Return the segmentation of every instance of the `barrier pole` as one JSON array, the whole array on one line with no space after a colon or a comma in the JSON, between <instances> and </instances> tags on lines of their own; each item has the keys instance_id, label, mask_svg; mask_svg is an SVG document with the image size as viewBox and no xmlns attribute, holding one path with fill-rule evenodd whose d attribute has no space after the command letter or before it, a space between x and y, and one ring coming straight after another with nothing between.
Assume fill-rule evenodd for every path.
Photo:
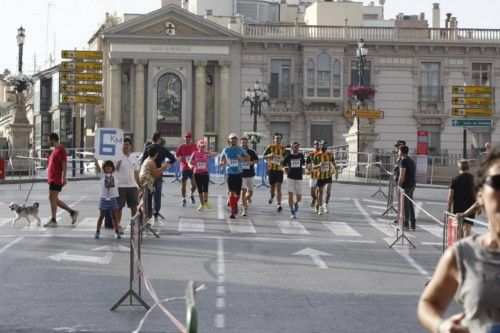
<instances>
[{"instance_id":1,"label":"barrier pole","mask_svg":"<svg viewBox=\"0 0 500 333\"><path fill-rule=\"evenodd\" d=\"M395 212L397 214L398 212L394 206L394 201L393 203L394 195L394 189L395 191L394 184L394 176L392 173L388 173L390 177L388 185L387 205L387 209L383 212L381 216L384 216L388 214L391 210Z\"/></svg>"},{"instance_id":2,"label":"barrier pole","mask_svg":"<svg viewBox=\"0 0 500 333\"><path fill-rule=\"evenodd\" d=\"M415 245L407 238L405 234L404 221L404 207L405 195L403 189L401 189L398 185L397 190L399 192L398 201L398 226L396 229L396 240L388 247L391 248L400 240L401 240L401 244L399 245L404 245L404 240L406 239L411 246L416 249ZM401 234L398 233L401 231Z\"/></svg>"},{"instance_id":3,"label":"barrier pole","mask_svg":"<svg viewBox=\"0 0 500 333\"><path fill-rule=\"evenodd\" d=\"M376 162L375 165L376 163L379 167L379 179L378 190L371 196L372 198L378 195L379 193L386 198L388 198L386 194L382 191L381 186L381 179L382 169L381 162Z\"/></svg>"}]
</instances>

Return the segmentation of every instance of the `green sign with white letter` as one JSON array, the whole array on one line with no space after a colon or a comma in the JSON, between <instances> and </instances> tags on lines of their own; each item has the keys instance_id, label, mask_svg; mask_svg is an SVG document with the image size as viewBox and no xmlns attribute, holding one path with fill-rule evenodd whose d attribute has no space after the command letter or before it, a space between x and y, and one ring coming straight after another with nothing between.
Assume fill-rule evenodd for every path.
<instances>
[{"instance_id":1,"label":"green sign with white letter","mask_svg":"<svg viewBox=\"0 0 500 333\"><path fill-rule=\"evenodd\" d=\"M492 127L492 120L490 119L453 119L452 122L452 126L463 127Z\"/></svg>"}]
</instances>

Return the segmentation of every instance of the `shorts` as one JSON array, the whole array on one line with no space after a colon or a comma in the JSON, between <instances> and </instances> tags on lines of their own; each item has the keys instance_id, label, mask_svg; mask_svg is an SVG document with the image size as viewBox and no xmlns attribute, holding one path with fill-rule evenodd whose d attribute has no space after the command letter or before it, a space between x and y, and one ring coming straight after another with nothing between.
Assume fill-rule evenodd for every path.
<instances>
[{"instance_id":1,"label":"shorts","mask_svg":"<svg viewBox=\"0 0 500 333\"><path fill-rule=\"evenodd\" d=\"M189 179L193 179L193 171L191 170L184 170L186 171L182 171L181 176L182 181L186 181L189 177Z\"/></svg>"},{"instance_id":2,"label":"shorts","mask_svg":"<svg viewBox=\"0 0 500 333\"><path fill-rule=\"evenodd\" d=\"M287 183L288 181L288 193L292 193L298 195L302 195L302 179L292 179L288 178Z\"/></svg>"},{"instance_id":3,"label":"shorts","mask_svg":"<svg viewBox=\"0 0 500 333\"><path fill-rule=\"evenodd\" d=\"M331 184L332 183L332 179L330 178L326 178L328 179L318 179L317 182L317 187L321 188L325 185L327 184Z\"/></svg>"},{"instance_id":4,"label":"shorts","mask_svg":"<svg viewBox=\"0 0 500 333\"><path fill-rule=\"evenodd\" d=\"M128 187L120 188L119 186L118 190L119 194L119 200L118 204L120 209L124 208L126 203L128 208L133 207L137 207L139 204L138 194L138 190L137 187Z\"/></svg>"},{"instance_id":5,"label":"shorts","mask_svg":"<svg viewBox=\"0 0 500 333\"><path fill-rule=\"evenodd\" d=\"M194 173L194 178L197 188L199 194L203 193L208 192L209 182L209 174L207 173Z\"/></svg>"},{"instance_id":6,"label":"shorts","mask_svg":"<svg viewBox=\"0 0 500 333\"><path fill-rule=\"evenodd\" d=\"M227 185L228 189L230 192L234 192L238 194L241 192L243 178L241 173L239 174L227 174Z\"/></svg>"},{"instance_id":7,"label":"shorts","mask_svg":"<svg viewBox=\"0 0 500 333\"><path fill-rule=\"evenodd\" d=\"M108 200L105 198L100 198L99 207L100 210L107 210L114 211L118 210L118 197L113 197L115 198L111 198Z\"/></svg>"},{"instance_id":8,"label":"shorts","mask_svg":"<svg viewBox=\"0 0 500 333\"><path fill-rule=\"evenodd\" d=\"M54 191L61 192L63 186L62 185L58 185L52 182L50 183L49 184L49 191Z\"/></svg>"},{"instance_id":9,"label":"shorts","mask_svg":"<svg viewBox=\"0 0 500 333\"><path fill-rule=\"evenodd\" d=\"M317 187L317 179L314 178L310 178L309 183L309 187L312 188L313 188Z\"/></svg>"},{"instance_id":10,"label":"shorts","mask_svg":"<svg viewBox=\"0 0 500 333\"><path fill-rule=\"evenodd\" d=\"M254 177L243 177L242 184L242 188L246 189L247 191L252 192L254 187Z\"/></svg>"},{"instance_id":11,"label":"shorts","mask_svg":"<svg viewBox=\"0 0 500 333\"><path fill-rule=\"evenodd\" d=\"M268 176L269 182L272 186L273 185L277 183L283 183L283 179L284 175L283 171L279 171L272 170L268 171Z\"/></svg>"}]
</instances>

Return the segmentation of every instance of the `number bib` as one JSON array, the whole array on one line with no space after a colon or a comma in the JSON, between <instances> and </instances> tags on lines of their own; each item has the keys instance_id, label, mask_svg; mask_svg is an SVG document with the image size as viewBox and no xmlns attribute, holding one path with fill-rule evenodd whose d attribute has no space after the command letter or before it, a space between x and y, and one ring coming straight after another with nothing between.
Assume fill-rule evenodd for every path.
<instances>
[{"instance_id":1,"label":"number bib","mask_svg":"<svg viewBox=\"0 0 500 333\"><path fill-rule=\"evenodd\" d=\"M321 172L328 172L330 169L330 165L326 163L322 163L321 166Z\"/></svg>"},{"instance_id":2,"label":"number bib","mask_svg":"<svg viewBox=\"0 0 500 333\"><path fill-rule=\"evenodd\" d=\"M197 162L197 168L200 169L206 169L206 163L204 162Z\"/></svg>"},{"instance_id":3,"label":"number bib","mask_svg":"<svg viewBox=\"0 0 500 333\"><path fill-rule=\"evenodd\" d=\"M300 163L300 159L291 159L291 167L294 168L299 168L301 167Z\"/></svg>"},{"instance_id":4,"label":"number bib","mask_svg":"<svg viewBox=\"0 0 500 333\"><path fill-rule=\"evenodd\" d=\"M282 160L281 156L274 156L272 159L272 164L279 165L281 164L281 160Z\"/></svg>"},{"instance_id":5,"label":"number bib","mask_svg":"<svg viewBox=\"0 0 500 333\"><path fill-rule=\"evenodd\" d=\"M229 164L230 167L239 167L239 160L237 159L230 159Z\"/></svg>"},{"instance_id":6,"label":"number bib","mask_svg":"<svg viewBox=\"0 0 500 333\"><path fill-rule=\"evenodd\" d=\"M251 169L250 168L250 166L248 162L247 161L243 161L242 164L242 169L247 170Z\"/></svg>"}]
</instances>

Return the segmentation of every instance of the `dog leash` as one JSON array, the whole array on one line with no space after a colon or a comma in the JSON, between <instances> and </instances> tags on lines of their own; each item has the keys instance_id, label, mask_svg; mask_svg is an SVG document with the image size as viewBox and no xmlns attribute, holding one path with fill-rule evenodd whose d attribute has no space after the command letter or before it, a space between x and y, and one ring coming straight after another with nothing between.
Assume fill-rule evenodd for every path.
<instances>
[{"instance_id":1,"label":"dog leash","mask_svg":"<svg viewBox=\"0 0 500 333\"><path fill-rule=\"evenodd\" d=\"M31 193L36 179L36 171L33 176L33 180L29 191L24 202L22 206L24 208Z\"/></svg>"}]
</instances>

